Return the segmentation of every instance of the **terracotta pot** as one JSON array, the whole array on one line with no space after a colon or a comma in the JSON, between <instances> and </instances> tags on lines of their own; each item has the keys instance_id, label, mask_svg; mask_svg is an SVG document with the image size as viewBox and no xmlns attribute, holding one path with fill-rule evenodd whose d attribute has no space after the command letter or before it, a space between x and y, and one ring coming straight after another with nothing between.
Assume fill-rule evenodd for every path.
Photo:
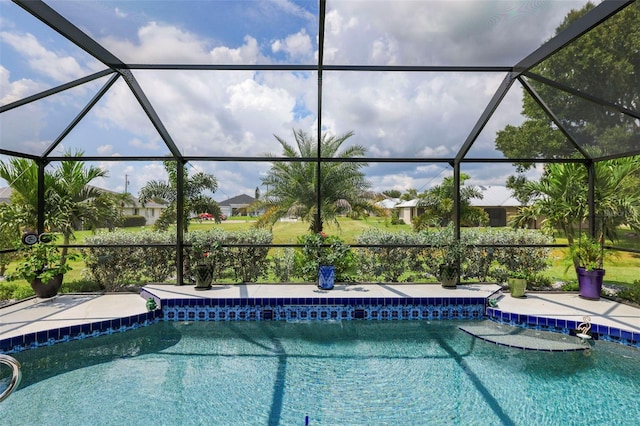
<instances>
[{"instance_id":1,"label":"terracotta pot","mask_svg":"<svg viewBox=\"0 0 640 426\"><path fill-rule=\"evenodd\" d=\"M31 282L31 286L35 293L38 298L50 298L57 295L62 285L64 274L58 274L48 281L44 283L38 278L36 278Z\"/></svg>"}]
</instances>

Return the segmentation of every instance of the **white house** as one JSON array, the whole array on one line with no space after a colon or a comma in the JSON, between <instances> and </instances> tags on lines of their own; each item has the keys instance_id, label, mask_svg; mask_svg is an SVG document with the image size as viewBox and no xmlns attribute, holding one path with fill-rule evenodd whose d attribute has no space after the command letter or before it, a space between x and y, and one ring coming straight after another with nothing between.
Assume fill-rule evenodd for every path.
<instances>
[{"instance_id":1,"label":"white house","mask_svg":"<svg viewBox=\"0 0 640 426\"><path fill-rule=\"evenodd\" d=\"M249 207L255 202L255 198L245 194L242 194L217 203L221 210L222 214L228 217L233 216L255 216L261 214L261 212L250 210Z\"/></svg>"},{"instance_id":2,"label":"white house","mask_svg":"<svg viewBox=\"0 0 640 426\"><path fill-rule=\"evenodd\" d=\"M145 217L147 226L155 224L155 223L160 216L163 210L168 206L151 201L142 206L138 199L134 197L133 202L126 204L122 207L124 216L128 216L132 215Z\"/></svg>"},{"instance_id":3,"label":"white house","mask_svg":"<svg viewBox=\"0 0 640 426\"><path fill-rule=\"evenodd\" d=\"M508 220L517 213L518 209L521 205L519 201L513 197L512 191L506 186L477 186L483 195L482 199L474 198L469 201L472 206L479 207L485 210L489 216L489 226L496 227L500 227L507 226ZM394 207L399 210L399 218L404 220L405 224L411 224L413 218L417 217L425 211L418 205L418 199L414 199L396 204Z\"/></svg>"}]
</instances>

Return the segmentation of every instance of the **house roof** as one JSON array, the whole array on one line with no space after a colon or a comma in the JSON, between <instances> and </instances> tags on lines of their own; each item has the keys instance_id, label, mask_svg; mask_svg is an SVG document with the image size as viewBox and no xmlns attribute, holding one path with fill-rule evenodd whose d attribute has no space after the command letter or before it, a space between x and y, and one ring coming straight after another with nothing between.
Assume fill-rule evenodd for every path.
<instances>
[{"instance_id":1,"label":"house roof","mask_svg":"<svg viewBox=\"0 0 640 426\"><path fill-rule=\"evenodd\" d=\"M395 205L395 208L407 208L416 207L418 203L418 199L411 199L413 200L404 201Z\"/></svg>"},{"instance_id":2,"label":"house roof","mask_svg":"<svg viewBox=\"0 0 640 426\"><path fill-rule=\"evenodd\" d=\"M394 208L400 201L400 199L398 198L388 198L382 200L375 203L375 205L381 208L388 209Z\"/></svg>"},{"instance_id":3,"label":"house roof","mask_svg":"<svg viewBox=\"0 0 640 426\"><path fill-rule=\"evenodd\" d=\"M495 185L497 186L478 186L483 195L483 199L472 198L470 202L472 206L481 207L518 207L522 205L513 195L512 190L504 186Z\"/></svg>"},{"instance_id":4,"label":"house roof","mask_svg":"<svg viewBox=\"0 0 640 426\"><path fill-rule=\"evenodd\" d=\"M239 207L244 207L249 205L255 202L255 198L245 194L239 195L220 202L217 204L222 207L224 206Z\"/></svg>"},{"instance_id":5,"label":"house roof","mask_svg":"<svg viewBox=\"0 0 640 426\"><path fill-rule=\"evenodd\" d=\"M481 186L476 187L483 193L483 199L473 198L469 201L471 205L477 207L518 207L522 205L513 195L512 190L504 186ZM412 199L414 200L404 201L393 206L395 208L411 208L416 207L418 203L418 199Z\"/></svg>"}]
</instances>

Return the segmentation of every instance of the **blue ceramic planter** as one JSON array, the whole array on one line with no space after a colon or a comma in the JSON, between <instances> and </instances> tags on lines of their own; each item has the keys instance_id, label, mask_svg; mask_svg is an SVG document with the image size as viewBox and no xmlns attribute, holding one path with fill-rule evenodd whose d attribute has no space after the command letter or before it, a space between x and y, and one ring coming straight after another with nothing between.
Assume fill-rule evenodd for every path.
<instances>
[{"instance_id":1,"label":"blue ceramic planter","mask_svg":"<svg viewBox=\"0 0 640 426\"><path fill-rule=\"evenodd\" d=\"M335 280L335 266L328 266L320 265L318 271L318 288L328 290L333 289Z\"/></svg>"}]
</instances>

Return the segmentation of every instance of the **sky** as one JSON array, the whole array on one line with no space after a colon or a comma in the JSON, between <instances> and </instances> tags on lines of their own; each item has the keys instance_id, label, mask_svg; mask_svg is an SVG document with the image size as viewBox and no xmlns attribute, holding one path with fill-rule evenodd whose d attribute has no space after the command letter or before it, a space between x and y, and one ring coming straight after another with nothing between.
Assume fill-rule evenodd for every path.
<instances>
[{"instance_id":1,"label":"sky","mask_svg":"<svg viewBox=\"0 0 640 426\"><path fill-rule=\"evenodd\" d=\"M83 1L61 0L47 3L124 62L143 64L283 64L316 65L318 58L318 5L316 1ZM441 1L327 1L324 62L333 65L373 65L512 66L553 36L568 11L582 7L586 1L553 0ZM317 73L304 71L216 71L136 70L132 72L177 146L187 156L244 156L281 155L281 148L274 135L293 143L293 129L301 129L315 136L317 123ZM455 156L504 77L504 73L472 72L348 72L324 71L322 84L322 131L337 136L353 130L355 134L344 143L365 146L368 157L441 159ZM7 0L0 0L0 106L104 69L104 65ZM160 156L170 153L121 77L64 140L56 153L79 149L91 156ZM0 146L10 150L37 154L50 144L108 80L109 76L0 114ZM371 163L364 169L373 191L418 189L422 192L452 173L448 165L427 160L423 163ZM253 196L256 186L264 193L260 178L268 172L269 162L194 162L190 168L216 175L220 187L213 197L219 201L244 193ZM126 189L134 195L148 180L163 180L166 175L160 162L109 161L96 164L109 170L109 176L95 184L117 192ZM470 158L503 158L494 148L496 131L522 122L522 89L515 83L469 153ZM502 185L515 169L507 164L475 163L461 166L474 185Z\"/></svg>"}]
</instances>

